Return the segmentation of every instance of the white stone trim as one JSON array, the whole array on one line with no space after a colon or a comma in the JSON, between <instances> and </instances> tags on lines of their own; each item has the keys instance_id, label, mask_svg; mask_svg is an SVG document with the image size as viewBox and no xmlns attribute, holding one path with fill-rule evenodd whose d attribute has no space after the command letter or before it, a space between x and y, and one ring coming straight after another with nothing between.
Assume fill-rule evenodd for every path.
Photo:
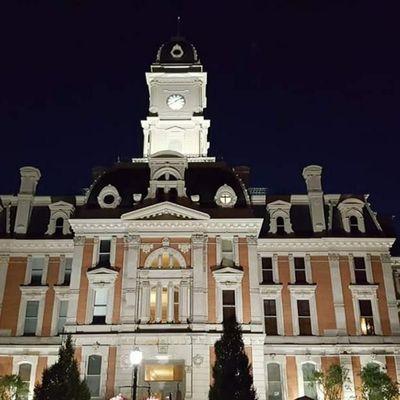
<instances>
[{"instance_id":1,"label":"white stone trim","mask_svg":"<svg viewBox=\"0 0 400 400\"><path fill-rule=\"evenodd\" d=\"M284 223L284 227L285 233L289 234L293 232L290 216L291 203L285 202L287 201L278 200L267 204L267 211L269 212L270 220L270 227L269 232L275 234L277 233L277 218L282 216Z\"/></svg>"},{"instance_id":2,"label":"white stone trim","mask_svg":"<svg viewBox=\"0 0 400 400\"><path fill-rule=\"evenodd\" d=\"M19 371L19 366L22 364L30 364L31 366L31 372L30 379L29 392L28 399L31 400L33 397L33 392L35 385L37 365L38 363L38 356L26 355L16 355L14 356L13 357L13 363L12 372L14 375L18 375Z\"/></svg>"},{"instance_id":3,"label":"white stone trim","mask_svg":"<svg viewBox=\"0 0 400 400\"><path fill-rule=\"evenodd\" d=\"M344 384L343 385L343 400L356 400L356 396L354 380L354 376L352 364L352 360L351 355L340 355L340 364L343 369L347 370L348 374L347 373L347 378Z\"/></svg>"},{"instance_id":4,"label":"white stone trim","mask_svg":"<svg viewBox=\"0 0 400 400\"><path fill-rule=\"evenodd\" d=\"M357 335L362 335L360 321L360 317L359 300L370 300L373 314L374 325L375 335L382 335L381 322L378 304L378 300L377 295L378 285L350 285L349 288L352 294L352 298L353 304L356 332Z\"/></svg>"},{"instance_id":5,"label":"white stone trim","mask_svg":"<svg viewBox=\"0 0 400 400\"><path fill-rule=\"evenodd\" d=\"M36 240L28 239L0 239L0 254L12 254L14 258L16 256L25 256L28 254L50 254L53 256L61 254L72 253L74 245L72 239L40 239Z\"/></svg>"},{"instance_id":6,"label":"white stone trim","mask_svg":"<svg viewBox=\"0 0 400 400\"><path fill-rule=\"evenodd\" d=\"M217 323L222 323L223 319L223 309L222 294L223 290L235 290L235 308L236 318L239 323L243 322L242 288L243 271L233 268L229 267L225 267L214 271L213 274L216 284L215 291L216 289L216 317Z\"/></svg>"},{"instance_id":7,"label":"white stone trim","mask_svg":"<svg viewBox=\"0 0 400 400\"><path fill-rule=\"evenodd\" d=\"M51 325L51 331L50 335L53 336L58 334L57 330L59 314L60 309L61 301L68 301L69 303L70 298L69 287L65 286L53 286L54 292L55 294L54 299L52 316ZM68 312L67 310L67 314L68 316Z\"/></svg>"},{"instance_id":8,"label":"white stone trim","mask_svg":"<svg viewBox=\"0 0 400 400\"><path fill-rule=\"evenodd\" d=\"M110 185L104 186L97 197L97 199L98 203L101 208L114 208L118 207L121 202L121 198L117 189L113 185L109 184ZM114 200L113 201L112 203L105 203L104 200L106 196L112 196Z\"/></svg>"},{"instance_id":9,"label":"white stone trim","mask_svg":"<svg viewBox=\"0 0 400 400\"><path fill-rule=\"evenodd\" d=\"M9 256L0 256L0 317L1 315L2 309L4 296L6 281L7 277L9 260Z\"/></svg>"},{"instance_id":10,"label":"white stone trim","mask_svg":"<svg viewBox=\"0 0 400 400\"><path fill-rule=\"evenodd\" d=\"M24 327L27 301L39 301L39 302L36 331L35 335L40 336L42 331L43 319L45 303L45 299L48 288L48 286L38 286L34 287L28 286L20 286L21 296L18 318L16 333L16 336L22 336L24 332Z\"/></svg>"},{"instance_id":11,"label":"white stone trim","mask_svg":"<svg viewBox=\"0 0 400 400\"><path fill-rule=\"evenodd\" d=\"M35 258L42 258L43 260L43 265L41 281L41 285L45 285L47 280L47 276L49 261L49 256L47 253L46 255L42 254L37 254L33 255L28 255L27 258L27 264L25 274L24 285L28 285L31 283L32 271L32 259Z\"/></svg>"},{"instance_id":12,"label":"white stone trim","mask_svg":"<svg viewBox=\"0 0 400 400\"><path fill-rule=\"evenodd\" d=\"M304 381L303 372L302 368L303 364L310 363L315 365L315 369L316 371L321 370L321 358L322 357L318 356L304 355L306 356L296 356L297 375L298 387L298 393L299 397L304 396ZM322 399L322 394L320 389L317 384L317 391L318 399Z\"/></svg>"},{"instance_id":13,"label":"white stone trim","mask_svg":"<svg viewBox=\"0 0 400 400\"><path fill-rule=\"evenodd\" d=\"M265 387L265 392L267 395L268 389L268 369L267 371L268 364L272 364L274 363L279 365L281 374L282 392L282 399L287 399L288 393L287 377L286 366L286 356L273 354L265 354L265 369L264 373Z\"/></svg>"},{"instance_id":14,"label":"white stone trim","mask_svg":"<svg viewBox=\"0 0 400 400\"><path fill-rule=\"evenodd\" d=\"M297 304L297 300L309 300L311 325L312 335L319 336L319 332L317 316L316 300L315 295L316 289L316 285L288 285L290 293L291 301L292 321L293 327L293 335L300 335Z\"/></svg>"},{"instance_id":15,"label":"white stone trim","mask_svg":"<svg viewBox=\"0 0 400 400\"><path fill-rule=\"evenodd\" d=\"M276 300L276 308L277 316L276 314L277 322L277 327L278 335L285 336L284 327L283 309L282 298L282 294L281 296L283 285L279 284L273 285L264 285L260 286L260 294L261 304L263 315L263 326L264 324L264 306L263 304L264 300ZM264 333L265 331L265 325L264 327Z\"/></svg>"},{"instance_id":16,"label":"white stone trim","mask_svg":"<svg viewBox=\"0 0 400 400\"><path fill-rule=\"evenodd\" d=\"M310 254L301 253L297 253L293 254L292 253L288 254L289 263L290 275L290 281L291 285L296 283L295 270L295 263L294 259L297 258L302 258L304 259L305 271L306 282L310 284L312 284L312 275L311 258Z\"/></svg>"}]
</instances>

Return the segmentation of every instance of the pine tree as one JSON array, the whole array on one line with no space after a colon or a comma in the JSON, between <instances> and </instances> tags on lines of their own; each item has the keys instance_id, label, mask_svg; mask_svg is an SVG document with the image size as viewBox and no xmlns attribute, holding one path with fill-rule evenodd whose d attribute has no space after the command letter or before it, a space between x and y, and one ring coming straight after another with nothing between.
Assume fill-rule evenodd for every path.
<instances>
[{"instance_id":1,"label":"pine tree","mask_svg":"<svg viewBox=\"0 0 400 400\"><path fill-rule=\"evenodd\" d=\"M37 384L34 390L34 400L89 400L91 396L85 381L81 381L78 368L77 362L74 357L74 346L73 346L71 337L69 334L64 344L60 347L58 361L53 365L43 371L41 384Z\"/></svg>"},{"instance_id":2,"label":"pine tree","mask_svg":"<svg viewBox=\"0 0 400 400\"><path fill-rule=\"evenodd\" d=\"M253 384L253 378L251 372L251 365L244 349L244 345L242 337L242 331L240 326L233 318L224 322L223 328L224 328L221 339L216 342L214 346L216 359L213 369L213 383L210 387L209 394L209 400L256 400L257 396Z\"/></svg>"}]
</instances>

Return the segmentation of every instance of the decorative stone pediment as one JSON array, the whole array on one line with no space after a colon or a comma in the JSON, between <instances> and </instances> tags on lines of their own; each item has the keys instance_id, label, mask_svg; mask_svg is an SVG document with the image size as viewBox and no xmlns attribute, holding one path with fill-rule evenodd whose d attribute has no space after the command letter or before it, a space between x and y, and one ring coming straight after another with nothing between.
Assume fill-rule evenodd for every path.
<instances>
[{"instance_id":1,"label":"decorative stone pediment","mask_svg":"<svg viewBox=\"0 0 400 400\"><path fill-rule=\"evenodd\" d=\"M156 204L133 211L122 215L120 219L125 220L155 219L179 219L202 220L207 220L211 218L208 214L195 210L173 203L167 201L160 203Z\"/></svg>"},{"instance_id":2,"label":"decorative stone pediment","mask_svg":"<svg viewBox=\"0 0 400 400\"><path fill-rule=\"evenodd\" d=\"M237 268L229 267L224 267L213 271L213 275L215 280L219 285L228 286L236 286L240 285L244 274L242 270Z\"/></svg>"},{"instance_id":3,"label":"decorative stone pediment","mask_svg":"<svg viewBox=\"0 0 400 400\"><path fill-rule=\"evenodd\" d=\"M118 271L109 268L101 267L92 269L87 272L87 277L89 281L89 285L93 288L98 288L107 287L113 285L118 276Z\"/></svg>"}]
</instances>

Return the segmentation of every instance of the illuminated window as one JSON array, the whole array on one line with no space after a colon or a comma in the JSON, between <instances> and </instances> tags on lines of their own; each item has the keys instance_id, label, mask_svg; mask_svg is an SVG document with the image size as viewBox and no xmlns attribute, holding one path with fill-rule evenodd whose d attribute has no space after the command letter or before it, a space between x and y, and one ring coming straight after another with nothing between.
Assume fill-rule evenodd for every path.
<instances>
[{"instance_id":1,"label":"illuminated window","mask_svg":"<svg viewBox=\"0 0 400 400\"><path fill-rule=\"evenodd\" d=\"M221 242L221 265L224 266L234 266L233 255L233 241L230 239L222 239Z\"/></svg>"},{"instance_id":2,"label":"illuminated window","mask_svg":"<svg viewBox=\"0 0 400 400\"><path fill-rule=\"evenodd\" d=\"M102 289L97 289L95 290L93 315L93 324L105 324L107 308L108 289L106 288L100 288Z\"/></svg>"},{"instance_id":3,"label":"illuminated window","mask_svg":"<svg viewBox=\"0 0 400 400\"><path fill-rule=\"evenodd\" d=\"M156 305L157 295L157 291L156 287L154 287L151 289L150 298L150 322L155 322L156 320Z\"/></svg>"},{"instance_id":4,"label":"illuminated window","mask_svg":"<svg viewBox=\"0 0 400 400\"><path fill-rule=\"evenodd\" d=\"M165 364L145 364L145 381L150 382L158 382L179 381L183 380L183 365Z\"/></svg>"},{"instance_id":5,"label":"illuminated window","mask_svg":"<svg viewBox=\"0 0 400 400\"><path fill-rule=\"evenodd\" d=\"M303 364L302 365L303 381L304 389L304 395L307 396L312 399L317 400L317 390L316 386L315 381L313 378L315 371L315 365L312 363L305 363Z\"/></svg>"},{"instance_id":6,"label":"illuminated window","mask_svg":"<svg viewBox=\"0 0 400 400\"><path fill-rule=\"evenodd\" d=\"M267 393L267 400L283 400L280 365L277 363L271 363L267 365L268 390Z\"/></svg>"},{"instance_id":7,"label":"illuminated window","mask_svg":"<svg viewBox=\"0 0 400 400\"><path fill-rule=\"evenodd\" d=\"M168 292L167 288L162 288L161 300L162 308L161 322L166 322L168 317L167 318L168 312Z\"/></svg>"},{"instance_id":8,"label":"illuminated window","mask_svg":"<svg viewBox=\"0 0 400 400\"><path fill-rule=\"evenodd\" d=\"M173 321L176 323L180 322L179 319L179 288L175 287L174 290L174 312Z\"/></svg>"},{"instance_id":9,"label":"illuminated window","mask_svg":"<svg viewBox=\"0 0 400 400\"><path fill-rule=\"evenodd\" d=\"M91 355L88 359L88 364L86 377L86 381L90 391L92 397L98 397L100 394L101 369L101 364L102 360L101 356L97 355Z\"/></svg>"},{"instance_id":10,"label":"illuminated window","mask_svg":"<svg viewBox=\"0 0 400 400\"><path fill-rule=\"evenodd\" d=\"M19 367L18 374L21 379L26 385L27 389L28 388L30 387L31 373L31 364L27 363L23 363L19 365ZM20 400L28 400L28 393L26 394L17 398Z\"/></svg>"},{"instance_id":11,"label":"illuminated window","mask_svg":"<svg viewBox=\"0 0 400 400\"><path fill-rule=\"evenodd\" d=\"M372 305L370 300L359 300L360 316L361 331L363 335L375 335L374 321L373 318Z\"/></svg>"},{"instance_id":12,"label":"illuminated window","mask_svg":"<svg viewBox=\"0 0 400 400\"><path fill-rule=\"evenodd\" d=\"M165 251L160 254L153 260L151 264L151 268L161 268L165 269L172 268L179 268L180 264L177 258L173 256L172 252L166 251Z\"/></svg>"}]
</instances>

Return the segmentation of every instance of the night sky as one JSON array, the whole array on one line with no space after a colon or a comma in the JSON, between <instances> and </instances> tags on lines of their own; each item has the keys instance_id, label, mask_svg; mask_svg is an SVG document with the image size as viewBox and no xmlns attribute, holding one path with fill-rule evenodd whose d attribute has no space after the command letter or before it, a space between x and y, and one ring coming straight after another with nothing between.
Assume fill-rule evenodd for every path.
<instances>
[{"instance_id":1,"label":"night sky","mask_svg":"<svg viewBox=\"0 0 400 400\"><path fill-rule=\"evenodd\" d=\"M400 132L400 23L395 1L308 0L240 1L60 1L3 1L0 10L0 124L1 142L0 165L0 194L17 193L19 184L19 167L32 164L42 171L38 194L82 194L82 188L90 186L92 166L113 164L118 158L140 157L142 153L142 132L139 121L147 116L148 92L144 75L155 58L158 47L176 33L176 15L182 17L181 32L195 45L208 76L208 107L204 113L211 121L209 154L234 165L249 165L252 170L252 186L268 188L274 194L305 193L305 186L301 173L304 166L313 163L323 165L323 188L328 193L370 193L373 208L383 214L398 216L396 223L400 227L400 177L398 136Z\"/></svg>"}]
</instances>

